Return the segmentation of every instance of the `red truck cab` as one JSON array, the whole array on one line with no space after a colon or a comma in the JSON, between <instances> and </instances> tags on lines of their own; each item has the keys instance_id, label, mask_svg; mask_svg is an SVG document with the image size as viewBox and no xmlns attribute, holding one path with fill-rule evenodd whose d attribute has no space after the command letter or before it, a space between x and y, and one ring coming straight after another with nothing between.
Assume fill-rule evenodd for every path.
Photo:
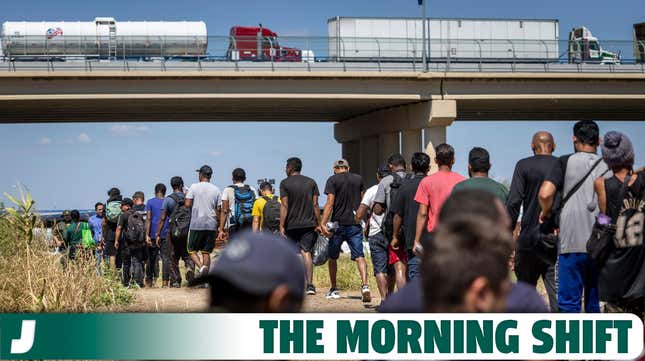
<instances>
[{"instance_id":1,"label":"red truck cab","mask_svg":"<svg viewBox=\"0 0 645 361\"><path fill-rule=\"evenodd\" d=\"M280 46L277 34L269 29L261 27L253 27L233 26L230 31L230 40L227 55L229 60L271 61L282 62L302 62L302 52L300 49Z\"/></svg>"}]
</instances>

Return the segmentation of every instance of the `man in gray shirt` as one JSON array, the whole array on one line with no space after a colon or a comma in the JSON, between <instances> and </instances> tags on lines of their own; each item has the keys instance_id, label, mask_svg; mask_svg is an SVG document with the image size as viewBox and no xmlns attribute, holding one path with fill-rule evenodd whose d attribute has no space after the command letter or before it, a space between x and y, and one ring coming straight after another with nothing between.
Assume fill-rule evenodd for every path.
<instances>
[{"instance_id":1,"label":"man in gray shirt","mask_svg":"<svg viewBox=\"0 0 645 361\"><path fill-rule=\"evenodd\" d=\"M559 234L560 241L558 263L558 307L560 312L579 313L584 291L585 313L599 313L598 284L598 270L586 251L586 244L590 236L598 212L594 189L594 180L607 174L608 169L606 165L596 153L599 142L599 128L595 122L586 120L577 122L574 127L574 146L576 153L561 158L561 162L555 166L545 180L539 192L539 199L542 212L540 218L544 220L552 216L551 212L555 194L560 192L563 198L570 196L560 211ZM582 180L581 186L577 189L573 189Z\"/></svg>"}]
</instances>

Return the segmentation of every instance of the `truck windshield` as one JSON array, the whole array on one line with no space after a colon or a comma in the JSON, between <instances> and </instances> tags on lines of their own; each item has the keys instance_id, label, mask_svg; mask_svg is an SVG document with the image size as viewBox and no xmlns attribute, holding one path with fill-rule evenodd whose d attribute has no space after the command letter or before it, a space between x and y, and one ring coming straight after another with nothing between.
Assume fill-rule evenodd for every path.
<instances>
[{"instance_id":1,"label":"truck windshield","mask_svg":"<svg viewBox=\"0 0 645 361\"><path fill-rule=\"evenodd\" d=\"M263 42L263 47L268 48L272 48L270 47L277 48L279 47L278 42L276 37L264 37Z\"/></svg>"},{"instance_id":2,"label":"truck windshield","mask_svg":"<svg viewBox=\"0 0 645 361\"><path fill-rule=\"evenodd\" d=\"M592 42L589 42L589 49L592 50L597 50L595 51L599 50L599 46L598 42L594 41L590 41Z\"/></svg>"}]
</instances>

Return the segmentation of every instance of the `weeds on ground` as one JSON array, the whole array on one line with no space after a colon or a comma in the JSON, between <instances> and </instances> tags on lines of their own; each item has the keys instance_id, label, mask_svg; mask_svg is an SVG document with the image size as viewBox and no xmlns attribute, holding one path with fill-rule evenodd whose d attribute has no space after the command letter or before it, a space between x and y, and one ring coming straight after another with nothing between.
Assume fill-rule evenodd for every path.
<instances>
[{"instance_id":1,"label":"weeds on ground","mask_svg":"<svg viewBox=\"0 0 645 361\"><path fill-rule=\"evenodd\" d=\"M338 267L337 276L337 287L341 290L353 290L357 291L360 289L362 282L355 262L351 260L349 254L341 254L337 262ZM313 281L315 286L322 290L330 287L330 280L328 268L329 261L321 266L314 267L314 272ZM374 276L371 258L366 254L368 284L372 292L376 292L377 288Z\"/></svg>"},{"instance_id":2,"label":"weeds on ground","mask_svg":"<svg viewBox=\"0 0 645 361\"><path fill-rule=\"evenodd\" d=\"M33 211L34 202L28 192L21 186L19 198L7 196L13 205L0 214L0 312L79 312L116 311L133 301L133 296L117 282L115 277L104 277L97 274L95 266L95 258L90 251L81 251L75 260L69 262L63 267L64 255L53 253L43 237L45 233L39 218Z\"/></svg>"}]
</instances>

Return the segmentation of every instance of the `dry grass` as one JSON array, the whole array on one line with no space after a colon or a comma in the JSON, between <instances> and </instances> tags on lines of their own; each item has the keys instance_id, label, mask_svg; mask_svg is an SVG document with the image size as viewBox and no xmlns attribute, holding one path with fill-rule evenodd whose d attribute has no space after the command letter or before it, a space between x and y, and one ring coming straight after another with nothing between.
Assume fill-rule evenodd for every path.
<instances>
[{"instance_id":1,"label":"dry grass","mask_svg":"<svg viewBox=\"0 0 645 361\"><path fill-rule=\"evenodd\" d=\"M133 296L111 276L104 277L97 275L94 258L90 251L83 251L76 260L67 263L67 267L63 267L60 254L53 254L43 238L38 236L45 234L38 217L30 211L34 203L28 195L21 194L21 200L10 199L16 206L16 211L0 214L0 312L78 312L117 311L133 301Z\"/></svg>"},{"instance_id":2,"label":"dry grass","mask_svg":"<svg viewBox=\"0 0 645 361\"><path fill-rule=\"evenodd\" d=\"M359 289L362 283L357 267L355 262L351 260L349 254L341 253L340 257L337 262L338 266L337 277L337 287L341 290ZM323 290L330 287L330 281L328 267L328 263L323 264L325 265L314 267L314 272L313 281L315 286L321 290ZM372 262L370 256L366 254L368 285L373 292L376 292L377 288L373 270Z\"/></svg>"}]
</instances>

